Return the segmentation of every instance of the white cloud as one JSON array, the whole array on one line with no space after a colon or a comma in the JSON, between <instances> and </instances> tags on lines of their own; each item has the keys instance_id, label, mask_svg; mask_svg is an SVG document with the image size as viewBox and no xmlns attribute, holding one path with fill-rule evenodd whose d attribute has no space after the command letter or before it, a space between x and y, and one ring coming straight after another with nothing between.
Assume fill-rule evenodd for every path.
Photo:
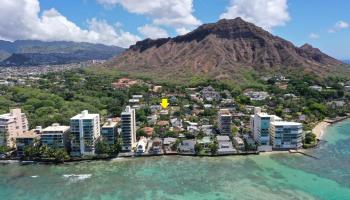
<instances>
[{"instance_id":1,"label":"white cloud","mask_svg":"<svg viewBox=\"0 0 350 200\"><path fill-rule=\"evenodd\" d=\"M336 23L335 28L342 29L348 28L349 26L350 25L346 22L344 21L340 21Z\"/></svg>"},{"instance_id":2,"label":"white cloud","mask_svg":"<svg viewBox=\"0 0 350 200\"><path fill-rule=\"evenodd\" d=\"M160 38L165 38L169 37L169 36L166 30L163 29L153 25L151 25L147 24L143 26L138 28L138 30L141 34L147 38L155 39Z\"/></svg>"},{"instance_id":3,"label":"white cloud","mask_svg":"<svg viewBox=\"0 0 350 200\"><path fill-rule=\"evenodd\" d=\"M247 21L251 22L268 30L271 30L273 27L286 25L285 24L290 20L290 16L288 11L288 7L287 0L231 0L230 6L228 6L226 12L220 16L221 19L225 18L228 19L233 18L240 17Z\"/></svg>"},{"instance_id":4,"label":"white cloud","mask_svg":"<svg viewBox=\"0 0 350 200\"><path fill-rule=\"evenodd\" d=\"M184 35L190 32L191 30L192 29L188 29L183 27L184 28L180 28L176 29L176 33L179 35Z\"/></svg>"},{"instance_id":5,"label":"white cloud","mask_svg":"<svg viewBox=\"0 0 350 200\"><path fill-rule=\"evenodd\" d=\"M349 23L346 22L341 20L342 21L338 21L333 27L334 28L332 28L327 32L331 33L334 33L342 29L346 29L349 28Z\"/></svg>"},{"instance_id":6,"label":"white cloud","mask_svg":"<svg viewBox=\"0 0 350 200\"><path fill-rule=\"evenodd\" d=\"M320 36L318 34L314 33L310 33L309 36L309 38L314 39L318 39Z\"/></svg>"},{"instance_id":7,"label":"white cloud","mask_svg":"<svg viewBox=\"0 0 350 200\"><path fill-rule=\"evenodd\" d=\"M131 34L120 29L116 26L109 25L106 21L94 19L88 20L88 29L82 29L74 23L69 20L55 9L45 10L41 16L40 13L40 5L38 0L2 0L0 8L0 37L7 40L28 39L34 39L48 41L62 40L69 41L99 43L122 46L123 47L127 47L140 39L139 37Z\"/></svg>"},{"instance_id":8,"label":"white cloud","mask_svg":"<svg viewBox=\"0 0 350 200\"><path fill-rule=\"evenodd\" d=\"M158 25L163 25L171 27L175 29L182 29L180 30L188 29L192 29L202 23L193 15L193 0L97 0L97 2L103 5L107 6L120 5L129 12L141 15L143 15L152 19L153 24Z\"/></svg>"}]
</instances>

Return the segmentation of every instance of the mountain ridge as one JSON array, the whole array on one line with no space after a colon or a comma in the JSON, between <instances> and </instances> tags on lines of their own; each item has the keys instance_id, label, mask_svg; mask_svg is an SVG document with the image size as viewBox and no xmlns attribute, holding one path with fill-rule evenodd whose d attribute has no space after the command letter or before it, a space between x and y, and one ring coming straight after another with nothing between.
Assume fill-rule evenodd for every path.
<instances>
[{"instance_id":1,"label":"mountain ridge","mask_svg":"<svg viewBox=\"0 0 350 200\"><path fill-rule=\"evenodd\" d=\"M13 42L0 40L0 59L3 62L0 62L0 66L24 66L31 65L56 64L66 64L91 60L106 60L111 58L121 53L125 49L115 46L111 46L100 44L95 44L83 42L55 41L48 42L36 40L18 40Z\"/></svg>"},{"instance_id":2,"label":"mountain ridge","mask_svg":"<svg viewBox=\"0 0 350 200\"><path fill-rule=\"evenodd\" d=\"M289 69L296 70L300 69L320 75L324 75L333 71L338 71L338 65L343 70L345 64L325 54L318 49L306 44L301 47L297 47L292 43L280 37L275 36L261 28L240 18L227 20L227 19L220 20L216 23L204 24L188 34L171 38L163 38L155 40L149 39L138 42L120 55L107 64L108 68L131 73L151 74L156 75L158 72L166 77L179 76L189 73L194 74L204 74L212 77L219 78L225 77L230 78L241 70L267 71L272 70L284 70Z\"/></svg>"}]
</instances>

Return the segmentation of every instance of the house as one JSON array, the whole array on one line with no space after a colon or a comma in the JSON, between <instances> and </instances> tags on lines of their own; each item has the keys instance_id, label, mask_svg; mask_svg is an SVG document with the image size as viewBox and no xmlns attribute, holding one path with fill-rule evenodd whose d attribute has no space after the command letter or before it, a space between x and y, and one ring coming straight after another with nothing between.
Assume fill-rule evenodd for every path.
<instances>
[{"instance_id":1,"label":"house","mask_svg":"<svg viewBox=\"0 0 350 200\"><path fill-rule=\"evenodd\" d=\"M244 150L244 149L245 145L244 147L244 142L242 138L238 137L234 137L233 140L234 147L239 150Z\"/></svg>"},{"instance_id":2,"label":"house","mask_svg":"<svg viewBox=\"0 0 350 200\"><path fill-rule=\"evenodd\" d=\"M137 142L136 149L136 153L140 153L141 154L146 152L147 148L147 144L148 142L146 138L145 137L141 137L139 141Z\"/></svg>"},{"instance_id":3,"label":"house","mask_svg":"<svg viewBox=\"0 0 350 200\"><path fill-rule=\"evenodd\" d=\"M215 89L211 86L207 86L209 87L204 87L201 91L202 96L204 100L209 101L219 101L221 100L221 96L220 96L219 92L215 91Z\"/></svg>"},{"instance_id":4,"label":"house","mask_svg":"<svg viewBox=\"0 0 350 200\"><path fill-rule=\"evenodd\" d=\"M172 127L181 128L179 129L183 128L182 119L177 118L174 118L170 119L170 120Z\"/></svg>"},{"instance_id":5,"label":"house","mask_svg":"<svg viewBox=\"0 0 350 200\"><path fill-rule=\"evenodd\" d=\"M187 131L191 132L195 132L199 131L198 124L199 123L186 121L187 125Z\"/></svg>"},{"instance_id":6,"label":"house","mask_svg":"<svg viewBox=\"0 0 350 200\"><path fill-rule=\"evenodd\" d=\"M235 149L234 148L231 141L230 142L229 136L226 136L218 135L216 138L218 142L218 148L219 146L217 153L220 155L224 155L237 153L237 150Z\"/></svg>"},{"instance_id":7,"label":"house","mask_svg":"<svg viewBox=\"0 0 350 200\"><path fill-rule=\"evenodd\" d=\"M208 136L203 137L202 139L198 139L197 141L197 145L198 144L202 146L204 151L206 152L210 152L210 145L212 142L210 137Z\"/></svg>"},{"instance_id":8,"label":"house","mask_svg":"<svg viewBox=\"0 0 350 200\"><path fill-rule=\"evenodd\" d=\"M134 85L138 84L138 81L127 78L122 78L120 79L116 82L112 83L112 87L115 89L125 89L129 88Z\"/></svg>"},{"instance_id":9,"label":"house","mask_svg":"<svg viewBox=\"0 0 350 200\"><path fill-rule=\"evenodd\" d=\"M208 109L213 108L213 105L211 104L205 104L203 105L205 109Z\"/></svg>"},{"instance_id":10,"label":"house","mask_svg":"<svg viewBox=\"0 0 350 200\"><path fill-rule=\"evenodd\" d=\"M168 137L169 138L164 138L163 141L163 145L166 152L172 151L173 145L175 144L177 139L176 138L172 138Z\"/></svg>"},{"instance_id":11,"label":"house","mask_svg":"<svg viewBox=\"0 0 350 200\"><path fill-rule=\"evenodd\" d=\"M162 87L163 86L153 86L152 91L156 93L159 93L161 91Z\"/></svg>"},{"instance_id":12,"label":"house","mask_svg":"<svg viewBox=\"0 0 350 200\"><path fill-rule=\"evenodd\" d=\"M256 101L261 101L266 99L270 96L269 95L267 92L261 91L253 91L249 90L247 91L243 94L251 99L249 100Z\"/></svg>"},{"instance_id":13,"label":"house","mask_svg":"<svg viewBox=\"0 0 350 200\"><path fill-rule=\"evenodd\" d=\"M323 86L315 85L314 86L310 86L309 88L316 91L321 92L323 88L321 87Z\"/></svg>"},{"instance_id":14,"label":"house","mask_svg":"<svg viewBox=\"0 0 350 200\"><path fill-rule=\"evenodd\" d=\"M136 104L138 104L140 101L140 99L129 99L129 103L133 105Z\"/></svg>"},{"instance_id":15,"label":"house","mask_svg":"<svg viewBox=\"0 0 350 200\"><path fill-rule=\"evenodd\" d=\"M162 110L161 106L159 105L151 105L150 108L152 113L156 113L161 110Z\"/></svg>"},{"instance_id":16,"label":"house","mask_svg":"<svg viewBox=\"0 0 350 200\"><path fill-rule=\"evenodd\" d=\"M334 109L344 107L346 103L345 101L330 101L332 102L328 102L327 105L328 106Z\"/></svg>"},{"instance_id":17,"label":"house","mask_svg":"<svg viewBox=\"0 0 350 200\"><path fill-rule=\"evenodd\" d=\"M157 115L156 114L152 114L154 115L147 116L147 121L149 125L153 125L156 124L157 120Z\"/></svg>"},{"instance_id":18,"label":"house","mask_svg":"<svg viewBox=\"0 0 350 200\"><path fill-rule=\"evenodd\" d=\"M149 127L146 127L139 129L144 132L147 137L152 137L154 129L155 128Z\"/></svg>"},{"instance_id":19,"label":"house","mask_svg":"<svg viewBox=\"0 0 350 200\"><path fill-rule=\"evenodd\" d=\"M152 144L151 149L152 153L156 154L160 154L162 151L162 140L159 138L154 138Z\"/></svg>"},{"instance_id":20,"label":"house","mask_svg":"<svg viewBox=\"0 0 350 200\"><path fill-rule=\"evenodd\" d=\"M209 136L213 134L213 125L203 125L201 126L201 130L205 135Z\"/></svg>"},{"instance_id":21,"label":"house","mask_svg":"<svg viewBox=\"0 0 350 200\"><path fill-rule=\"evenodd\" d=\"M143 95L132 95L132 99L142 99L143 97Z\"/></svg>"},{"instance_id":22,"label":"house","mask_svg":"<svg viewBox=\"0 0 350 200\"><path fill-rule=\"evenodd\" d=\"M350 92L350 85L346 85L345 87L344 85L344 88L346 92Z\"/></svg>"},{"instance_id":23,"label":"house","mask_svg":"<svg viewBox=\"0 0 350 200\"><path fill-rule=\"evenodd\" d=\"M159 126L165 127L169 126L169 122L167 121L158 121L157 124Z\"/></svg>"},{"instance_id":24,"label":"house","mask_svg":"<svg viewBox=\"0 0 350 200\"><path fill-rule=\"evenodd\" d=\"M194 154L195 152L195 147L196 141L194 140L184 140L180 143L179 147L179 151L182 153L187 154Z\"/></svg>"}]
</instances>

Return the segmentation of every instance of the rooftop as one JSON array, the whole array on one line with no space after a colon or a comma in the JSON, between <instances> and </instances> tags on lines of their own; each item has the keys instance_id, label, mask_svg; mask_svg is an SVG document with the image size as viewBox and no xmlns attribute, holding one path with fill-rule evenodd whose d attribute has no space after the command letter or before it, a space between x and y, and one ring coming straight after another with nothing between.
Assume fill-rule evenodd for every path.
<instances>
[{"instance_id":1,"label":"rooftop","mask_svg":"<svg viewBox=\"0 0 350 200\"><path fill-rule=\"evenodd\" d=\"M71 120L82 119L93 119L97 116L99 116L99 114L91 114L87 112L89 111L85 110L83 111L81 111L83 112L71 118Z\"/></svg>"},{"instance_id":2,"label":"rooftop","mask_svg":"<svg viewBox=\"0 0 350 200\"><path fill-rule=\"evenodd\" d=\"M30 138L37 138L41 136L37 134L36 133L36 132L32 130L30 131L28 131L21 134L15 137L21 139Z\"/></svg>"},{"instance_id":3,"label":"rooftop","mask_svg":"<svg viewBox=\"0 0 350 200\"><path fill-rule=\"evenodd\" d=\"M300 126L303 124L295 122L280 121L275 121L270 123L272 124L270 125L277 126Z\"/></svg>"},{"instance_id":4,"label":"rooftop","mask_svg":"<svg viewBox=\"0 0 350 200\"><path fill-rule=\"evenodd\" d=\"M118 122L114 121L112 121L112 119L108 120L102 127L103 128L112 128L117 126L118 124Z\"/></svg>"},{"instance_id":5,"label":"rooftop","mask_svg":"<svg viewBox=\"0 0 350 200\"><path fill-rule=\"evenodd\" d=\"M68 126L62 126L58 124L51 124L53 125L48 127L44 129L43 130L43 134L45 134L45 132L65 132L69 130L71 128Z\"/></svg>"}]
</instances>

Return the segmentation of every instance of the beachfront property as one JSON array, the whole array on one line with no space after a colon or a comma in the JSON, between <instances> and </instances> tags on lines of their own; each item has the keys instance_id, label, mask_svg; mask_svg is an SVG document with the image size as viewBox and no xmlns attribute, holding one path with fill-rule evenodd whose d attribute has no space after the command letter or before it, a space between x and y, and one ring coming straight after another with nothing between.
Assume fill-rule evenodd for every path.
<instances>
[{"instance_id":1,"label":"beachfront property","mask_svg":"<svg viewBox=\"0 0 350 200\"><path fill-rule=\"evenodd\" d=\"M231 133L232 116L229 111L228 109L220 109L218 115L218 124L219 130L221 135L230 135Z\"/></svg>"},{"instance_id":2,"label":"beachfront property","mask_svg":"<svg viewBox=\"0 0 350 200\"><path fill-rule=\"evenodd\" d=\"M217 150L218 155L224 155L236 153L237 151L238 150L234 149L232 142L230 140L229 136L224 135L224 136L219 135L215 137L218 143L218 152Z\"/></svg>"},{"instance_id":3,"label":"beachfront property","mask_svg":"<svg viewBox=\"0 0 350 200\"><path fill-rule=\"evenodd\" d=\"M69 141L68 136L70 131L70 127L68 126L61 126L60 124L56 123L55 123L50 126L42 130L41 137L41 144L44 145L45 145L51 148L58 149L68 149L69 143Z\"/></svg>"},{"instance_id":4,"label":"beachfront property","mask_svg":"<svg viewBox=\"0 0 350 200\"><path fill-rule=\"evenodd\" d=\"M253 135L254 140L258 143L259 147L259 151L270 151L272 150L270 144L270 135L269 130L270 126L270 122L276 121L280 121L283 120L279 117L275 115L270 115L266 113L261 112L261 108L257 107L253 109L255 114L251 116L250 122L251 128Z\"/></svg>"},{"instance_id":5,"label":"beachfront property","mask_svg":"<svg viewBox=\"0 0 350 200\"><path fill-rule=\"evenodd\" d=\"M242 138L235 136L237 137L233 137L233 143L235 148L239 150L244 150L245 147L244 142Z\"/></svg>"},{"instance_id":6,"label":"beachfront property","mask_svg":"<svg viewBox=\"0 0 350 200\"><path fill-rule=\"evenodd\" d=\"M22 157L25 155L25 149L27 146L31 146L35 145L35 141L40 139L40 135L33 131L28 131L24 133L23 133L20 135L15 137L16 146L17 156L21 158Z\"/></svg>"},{"instance_id":7,"label":"beachfront property","mask_svg":"<svg viewBox=\"0 0 350 200\"><path fill-rule=\"evenodd\" d=\"M100 137L100 115L98 114L91 114L86 110L81 112L82 113L75 116L70 119L70 127L73 138L71 145L71 155L73 156L90 155L94 155L95 153L95 144L96 140Z\"/></svg>"},{"instance_id":8,"label":"beachfront property","mask_svg":"<svg viewBox=\"0 0 350 200\"><path fill-rule=\"evenodd\" d=\"M297 149L302 147L302 139L303 133L302 124L300 123L293 122L279 121L275 121L270 123L270 130L271 144L274 150L275 149Z\"/></svg>"},{"instance_id":9,"label":"beachfront property","mask_svg":"<svg viewBox=\"0 0 350 200\"><path fill-rule=\"evenodd\" d=\"M108 121L102 126L101 131L101 136L104 141L108 144L110 145L115 144L115 143L117 139L118 133L118 122L113 121L112 119L108 119Z\"/></svg>"},{"instance_id":10,"label":"beachfront property","mask_svg":"<svg viewBox=\"0 0 350 200\"><path fill-rule=\"evenodd\" d=\"M135 110L130 107L131 106L126 106L125 111L121 113L121 133L123 145L122 146L122 151L129 152L131 152L136 143L136 117Z\"/></svg>"},{"instance_id":11,"label":"beachfront property","mask_svg":"<svg viewBox=\"0 0 350 200\"><path fill-rule=\"evenodd\" d=\"M137 142L136 149L136 153L137 153L141 154L146 152L147 148L148 140L144 137L143 137Z\"/></svg>"},{"instance_id":12,"label":"beachfront property","mask_svg":"<svg viewBox=\"0 0 350 200\"><path fill-rule=\"evenodd\" d=\"M196 141L194 140L184 140L180 143L179 147L179 151L180 153L189 154L194 154L195 152L195 147Z\"/></svg>"},{"instance_id":13,"label":"beachfront property","mask_svg":"<svg viewBox=\"0 0 350 200\"><path fill-rule=\"evenodd\" d=\"M197 139L197 144L201 145L202 146L204 151L206 152L210 152L210 145L212 142L211 138L212 137L206 136L201 139Z\"/></svg>"},{"instance_id":14,"label":"beachfront property","mask_svg":"<svg viewBox=\"0 0 350 200\"><path fill-rule=\"evenodd\" d=\"M152 153L157 154L163 153L162 152L162 139L160 138L154 138L152 144L151 149Z\"/></svg>"},{"instance_id":15,"label":"beachfront property","mask_svg":"<svg viewBox=\"0 0 350 200\"><path fill-rule=\"evenodd\" d=\"M11 109L9 113L4 114L0 115L0 146L16 147L15 146L15 138L22 135L23 134L28 131L28 122L25 113L22 113L21 109L17 108L13 109Z\"/></svg>"}]
</instances>

